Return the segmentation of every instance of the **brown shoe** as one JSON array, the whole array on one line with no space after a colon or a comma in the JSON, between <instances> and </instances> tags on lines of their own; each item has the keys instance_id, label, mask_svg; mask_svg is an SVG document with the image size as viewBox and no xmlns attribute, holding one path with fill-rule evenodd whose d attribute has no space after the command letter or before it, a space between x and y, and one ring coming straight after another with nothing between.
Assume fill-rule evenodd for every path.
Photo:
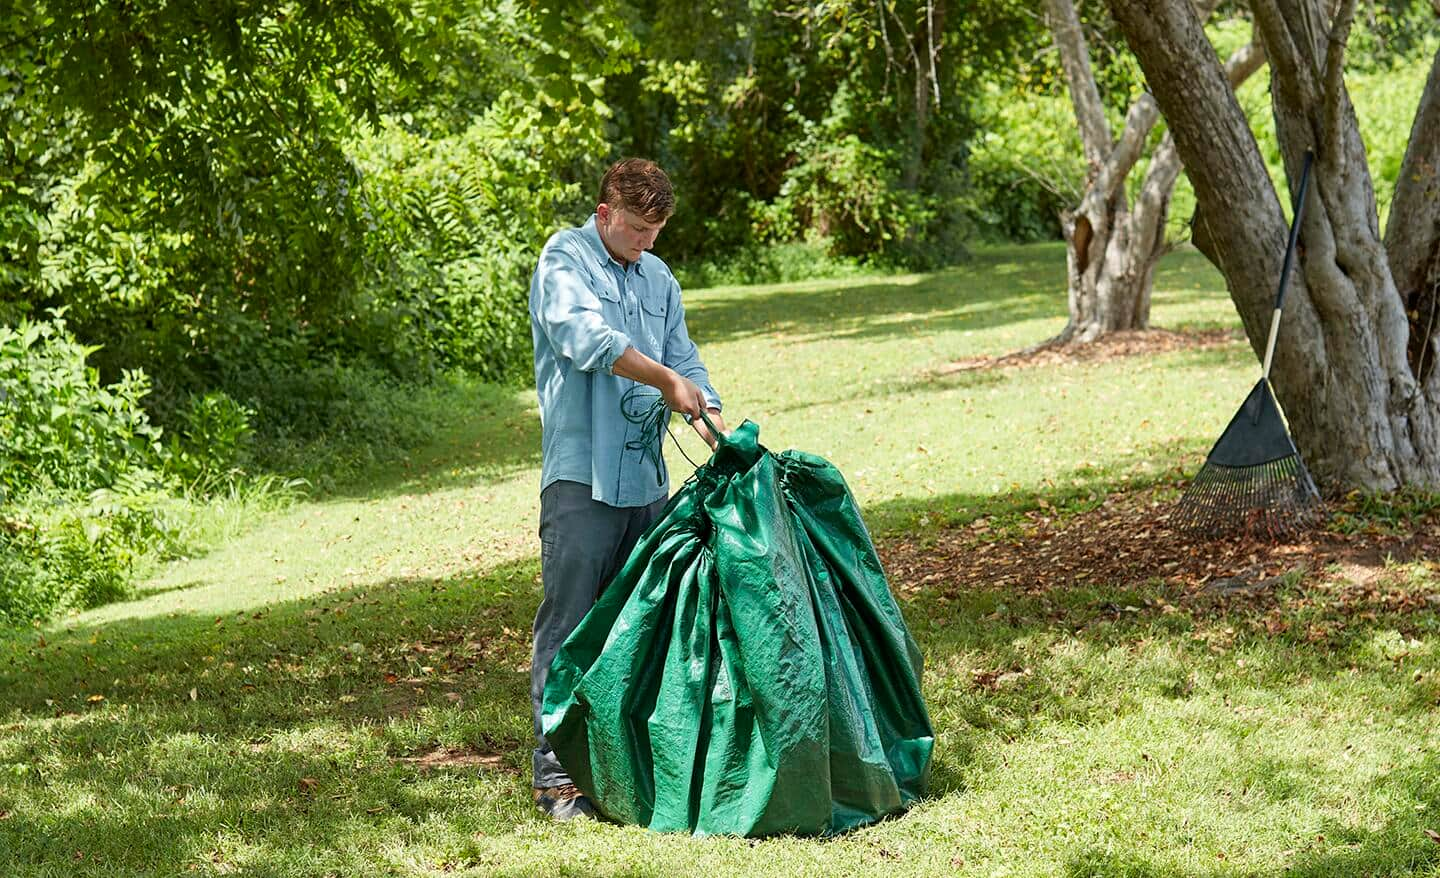
<instances>
[{"instance_id":1,"label":"brown shoe","mask_svg":"<svg viewBox=\"0 0 1440 878\"><path fill-rule=\"evenodd\" d=\"M534 788L532 792L535 804L543 811L556 820L565 821L578 818L595 818L595 809L589 799L573 784L567 784L555 787Z\"/></svg>"}]
</instances>

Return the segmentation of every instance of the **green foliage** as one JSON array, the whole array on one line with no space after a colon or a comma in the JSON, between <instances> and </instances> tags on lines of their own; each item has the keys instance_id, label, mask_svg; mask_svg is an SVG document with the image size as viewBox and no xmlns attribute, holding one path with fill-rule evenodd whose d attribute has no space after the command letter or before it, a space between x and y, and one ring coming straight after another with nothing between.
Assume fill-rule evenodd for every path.
<instances>
[{"instance_id":1,"label":"green foliage","mask_svg":"<svg viewBox=\"0 0 1440 878\"><path fill-rule=\"evenodd\" d=\"M166 512L168 487L159 473L137 468L119 476L112 487L97 489L65 503L22 504L0 511L0 593L0 626L37 621L62 610L89 608L130 595L135 569L147 558L175 556L178 550L172 522Z\"/></svg>"},{"instance_id":2,"label":"green foliage","mask_svg":"<svg viewBox=\"0 0 1440 878\"><path fill-rule=\"evenodd\" d=\"M690 261L676 270L677 280L685 287L705 287L779 283L852 276L875 270L853 259L835 256L829 242L819 238L788 243L756 244L711 259Z\"/></svg>"},{"instance_id":3,"label":"green foliage","mask_svg":"<svg viewBox=\"0 0 1440 878\"><path fill-rule=\"evenodd\" d=\"M666 229L660 248L671 262L720 264L728 253L747 259L763 245L823 241L837 259L914 266L949 264L961 259L971 225L959 199L965 187L965 159L973 123L968 95L975 81L1006 64L1027 26L1013 3L991 0L942 17L938 67L917 105L915 51L931 51L921 35L930 9L923 3L755 4L731 0L685 5L651 1L637 9L635 29L647 52L633 77L621 78L614 109L623 151L651 155L671 170L681 196L681 207Z\"/></svg>"},{"instance_id":4,"label":"green foliage","mask_svg":"<svg viewBox=\"0 0 1440 878\"><path fill-rule=\"evenodd\" d=\"M0 464L0 501L34 491L75 492L114 485L124 474L164 464L159 429L151 424L140 402L150 388L143 372L127 372L119 382L103 386L96 371L85 360L96 348L78 343L58 313L54 320L43 322L22 321L15 327L0 326Z\"/></svg>"},{"instance_id":5,"label":"green foliage","mask_svg":"<svg viewBox=\"0 0 1440 878\"><path fill-rule=\"evenodd\" d=\"M377 279L373 294L408 322L418 345L443 365L462 367L497 382L522 380L528 374L530 337L525 304L528 278L538 247L555 227L557 214L580 199L579 186L559 180L543 155L552 150L540 110L512 96L496 102L464 131L439 139L424 140L393 125L358 145L378 201L387 207L378 215L384 224L382 248L391 254L390 270Z\"/></svg>"},{"instance_id":6,"label":"green foliage","mask_svg":"<svg viewBox=\"0 0 1440 878\"><path fill-rule=\"evenodd\" d=\"M1425 54L1433 54L1433 46L1427 47L1434 39L1437 15L1431 0L1372 0L1359 6L1346 51L1347 69L1370 73L1383 71L1397 64L1405 64Z\"/></svg>"},{"instance_id":7,"label":"green foliage","mask_svg":"<svg viewBox=\"0 0 1440 878\"><path fill-rule=\"evenodd\" d=\"M0 624L30 621L63 609L93 606L127 594L133 574L147 558L171 556L180 550L168 509L180 478L205 491L216 486L237 461L248 430L248 412L218 392L195 397L183 413L184 429L167 444L141 404L150 387L144 373L127 371L120 381L106 385L86 359L97 349L78 342L60 313L49 320L0 327L0 558Z\"/></svg>"},{"instance_id":8,"label":"green foliage","mask_svg":"<svg viewBox=\"0 0 1440 878\"><path fill-rule=\"evenodd\" d=\"M789 242L807 234L829 242L835 256L854 259L869 257L880 259L897 254L908 239L925 240L939 209L938 201L902 184L899 158L895 151L869 143L853 132L856 111L851 90L842 84L833 97L827 114L818 121L803 120L799 126L799 139L794 146L796 160L785 172L776 199L759 212L773 239ZM962 252L957 249L928 260L932 265L956 261Z\"/></svg>"},{"instance_id":9,"label":"green foliage","mask_svg":"<svg viewBox=\"0 0 1440 878\"><path fill-rule=\"evenodd\" d=\"M974 144L969 165L971 188L967 200L982 235L990 240L1023 241L1054 240L1060 238L1059 212L1077 205L1083 188L1085 171L1082 147L1068 96L1040 94L992 85L983 92L981 130Z\"/></svg>"},{"instance_id":10,"label":"green foliage","mask_svg":"<svg viewBox=\"0 0 1440 878\"><path fill-rule=\"evenodd\" d=\"M240 473L241 466L248 454L253 437L251 422L257 412L240 404L223 391L217 390L191 396L186 407L179 412L180 424L172 441L168 469L185 483L199 489L199 493L206 494L229 478Z\"/></svg>"},{"instance_id":11,"label":"green foliage","mask_svg":"<svg viewBox=\"0 0 1440 878\"><path fill-rule=\"evenodd\" d=\"M277 363L259 363L236 381L249 389L239 403L256 413L249 460L257 472L287 474L301 479L314 491L325 494L348 481L367 467L402 461L407 453L435 435L438 415L454 397L455 380L441 374L422 386L403 381L372 365L331 362L296 371Z\"/></svg>"},{"instance_id":12,"label":"green foliage","mask_svg":"<svg viewBox=\"0 0 1440 878\"><path fill-rule=\"evenodd\" d=\"M94 4L48 0L7 21L6 41L23 63L5 69L9 101L21 118L56 120L40 142L26 139L7 156L15 175L0 175L0 216L14 218L23 244L10 247L1 299L21 315L64 301L81 337L110 339L99 364L107 376L142 364L167 387L203 385L236 341L295 331L330 344L346 338L361 275L366 206L351 163L339 143L355 116L377 117L377 83L383 71L405 68L390 9L370 1L339 9L309 3Z\"/></svg>"},{"instance_id":13,"label":"green foliage","mask_svg":"<svg viewBox=\"0 0 1440 878\"><path fill-rule=\"evenodd\" d=\"M8 532L0 533L0 628L42 620L62 609L91 607L127 595L128 575L121 562L88 538L82 518L69 517L45 526L43 532L35 522L24 519L8 519L2 523Z\"/></svg>"}]
</instances>

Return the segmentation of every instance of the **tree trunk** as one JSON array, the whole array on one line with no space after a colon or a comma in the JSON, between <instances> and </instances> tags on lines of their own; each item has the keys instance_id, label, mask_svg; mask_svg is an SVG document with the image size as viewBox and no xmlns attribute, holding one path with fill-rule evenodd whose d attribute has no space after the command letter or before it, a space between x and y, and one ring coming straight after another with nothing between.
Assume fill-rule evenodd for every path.
<instances>
[{"instance_id":1,"label":"tree trunk","mask_svg":"<svg viewBox=\"0 0 1440 878\"><path fill-rule=\"evenodd\" d=\"M913 130L911 151L902 173L903 188L916 189L923 167L925 148L927 143L931 102L938 102L938 66L946 12L945 0L925 0L917 6L922 15L912 41L911 54L915 69Z\"/></svg>"},{"instance_id":2,"label":"tree trunk","mask_svg":"<svg viewBox=\"0 0 1440 878\"><path fill-rule=\"evenodd\" d=\"M1163 221L1158 224L1158 235L1144 236L1136 228L1136 214L1130 210L1122 191L1108 201L1089 199L1081 211L1063 211L1060 219L1067 246L1068 324L1054 342L1058 344L1090 342L1108 332L1148 328L1149 290L1156 264L1164 252Z\"/></svg>"},{"instance_id":3,"label":"tree trunk","mask_svg":"<svg viewBox=\"0 0 1440 878\"><path fill-rule=\"evenodd\" d=\"M1067 81L1088 166L1086 184L1079 207L1061 213L1061 225L1067 245L1068 322L1062 333L1047 344L1087 343L1113 331L1148 328L1154 272L1161 257L1170 249L1164 234L1171 197L1182 166L1171 137L1167 134L1155 151L1133 209L1127 199L1125 181L1143 154L1145 142L1160 114L1153 98L1145 94L1131 106L1119 141L1112 141L1082 28L1072 0L1047 0L1048 21ZM1236 52L1227 66L1236 85L1265 63L1256 42ZM1207 15L1216 3L1204 0L1201 11Z\"/></svg>"},{"instance_id":4,"label":"tree trunk","mask_svg":"<svg viewBox=\"0 0 1440 878\"><path fill-rule=\"evenodd\" d=\"M1423 351L1435 352L1440 339L1419 310L1407 314L1406 304L1424 296L1440 235L1439 209L1416 188L1436 185L1421 172L1398 181L1392 222L1418 227L1392 231L1388 247L1381 240L1372 184L1358 127L1343 81L1343 53L1355 0L1345 0L1331 23L1320 0L1253 0L1251 5L1272 71L1272 104L1287 169L1293 180L1306 148L1317 154L1301 236L1298 271L1292 276L1271 377L1297 443L1312 472L1329 490L1440 487L1440 371L1411 365ZM1286 241L1286 219L1251 131L1188 0L1110 0L1111 8L1164 114L1197 194L1194 241L1224 275L1253 347L1262 355ZM1414 139L1405 165L1435 167L1440 90L1433 72L1416 116ZM1398 266L1409 266L1406 293L1397 288Z\"/></svg>"}]
</instances>

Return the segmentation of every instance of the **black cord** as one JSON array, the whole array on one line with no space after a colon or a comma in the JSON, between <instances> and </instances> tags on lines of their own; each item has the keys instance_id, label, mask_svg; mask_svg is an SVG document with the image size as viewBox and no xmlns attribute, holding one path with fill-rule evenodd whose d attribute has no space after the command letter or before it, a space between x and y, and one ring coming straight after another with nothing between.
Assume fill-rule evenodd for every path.
<instances>
[{"instance_id":1,"label":"black cord","mask_svg":"<svg viewBox=\"0 0 1440 878\"><path fill-rule=\"evenodd\" d=\"M676 436L667 424L667 430L674 441L675 445L682 455L692 467L698 469L699 465L694 462L688 455Z\"/></svg>"},{"instance_id":2,"label":"black cord","mask_svg":"<svg viewBox=\"0 0 1440 878\"><path fill-rule=\"evenodd\" d=\"M664 484L663 444L664 435L668 432L683 456L695 469L699 466L690 458L669 426L671 412L660 394L654 392L645 385L635 384L623 393L620 402L622 415L631 423L640 425L641 435L639 439L628 441L625 445L625 450L639 451L655 466L658 486ZM646 437L653 433L655 438L653 442Z\"/></svg>"}]
</instances>

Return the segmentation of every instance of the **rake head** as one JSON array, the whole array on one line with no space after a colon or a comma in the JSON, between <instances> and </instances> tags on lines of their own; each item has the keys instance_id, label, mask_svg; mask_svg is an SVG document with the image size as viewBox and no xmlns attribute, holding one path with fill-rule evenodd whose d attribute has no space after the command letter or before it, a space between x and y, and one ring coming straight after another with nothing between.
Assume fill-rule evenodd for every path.
<instances>
[{"instance_id":1,"label":"rake head","mask_svg":"<svg viewBox=\"0 0 1440 878\"><path fill-rule=\"evenodd\" d=\"M1324 509L1315 485L1289 435L1266 379L1260 380L1208 455L1207 461L1184 494L1172 518L1178 528L1192 534L1209 538L1240 534L1270 538L1288 537L1318 524Z\"/></svg>"}]
</instances>

